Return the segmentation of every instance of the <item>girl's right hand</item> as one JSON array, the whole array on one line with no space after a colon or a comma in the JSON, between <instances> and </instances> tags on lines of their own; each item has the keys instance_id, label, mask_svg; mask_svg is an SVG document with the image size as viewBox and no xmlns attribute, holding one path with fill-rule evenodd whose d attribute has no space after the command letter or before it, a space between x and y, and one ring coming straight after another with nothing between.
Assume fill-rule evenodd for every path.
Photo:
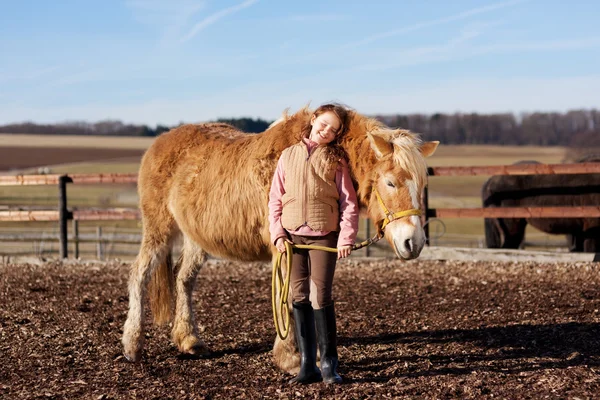
<instances>
[{"instance_id":1,"label":"girl's right hand","mask_svg":"<svg viewBox=\"0 0 600 400\"><path fill-rule=\"evenodd\" d=\"M287 242L291 244L293 244L292 242L285 238L281 237L277 239L275 245L277 249L280 253L285 253L286 251L286 247L285 242Z\"/></svg>"}]
</instances>

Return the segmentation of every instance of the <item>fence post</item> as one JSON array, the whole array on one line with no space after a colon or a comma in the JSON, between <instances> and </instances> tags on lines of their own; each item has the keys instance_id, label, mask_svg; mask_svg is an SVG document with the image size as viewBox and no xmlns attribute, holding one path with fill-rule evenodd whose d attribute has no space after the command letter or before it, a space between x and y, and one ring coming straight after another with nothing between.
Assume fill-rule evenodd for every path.
<instances>
[{"instance_id":1,"label":"fence post","mask_svg":"<svg viewBox=\"0 0 600 400\"><path fill-rule=\"evenodd\" d=\"M365 230L366 234L366 239L370 239L371 238L370 229L370 222L369 218L365 218L365 225L366 223ZM365 249L365 255L366 257L370 257L370 246L366 246Z\"/></svg>"},{"instance_id":2,"label":"fence post","mask_svg":"<svg viewBox=\"0 0 600 400\"><path fill-rule=\"evenodd\" d=\"M423 216L422 220L423 226L426 242L425 242L428 247L430 244L430 234L428 222L429 222L428 217L428 208L429 210L428 201L428 181L427 184L424 188L423 199Z\"/></svg>"},{"instance_id":3,"label":"fence post","mask_svg":"<svg viewBox=\"0 0 600 400\"><path fill-rule=\"evenodd\" d=\"M102 227L98 225L97 230L97 240L98 238L97 247L97 259L99 260L103 260L104 256L104 244L102 240Z\"/></svg>"},{"instance_id":4,"label":"fence post","mask_svg":"<svg viewBox=\"0 0 600 400\"><path fill-rule=\"evenodd\" d=\"M66 184L72 182L72 179L68 175L63 175L59 177L59 224L60 246L60 258L63 259L68 257L68 236L67 221L72 218L72 214L68 211L67 206L67 201Z\"/></svg>"},{"instance_id":5,"label":"fence post","mask_svg":"<svg viewBox=\"0 0 600 400\"><path fill-rule=\"evenodd\" d=\"M73 219L72 222L73 240L73 244L74 258L77 259L79 258L79 224L78 220Z\"/></svg>"}]
</instances>

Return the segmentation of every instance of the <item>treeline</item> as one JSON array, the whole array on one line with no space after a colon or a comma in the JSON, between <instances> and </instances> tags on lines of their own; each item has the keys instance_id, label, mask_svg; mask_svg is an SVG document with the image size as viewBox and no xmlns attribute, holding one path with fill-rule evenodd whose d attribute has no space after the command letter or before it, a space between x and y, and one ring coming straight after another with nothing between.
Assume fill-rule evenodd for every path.
<instances>
[{"instance_id":1,"label":"treeline","mask_svg":"<svg viewBox=\"0 0 600 400\"><path fill-rule=\"evenodd\" d=\"M445 144L488 144L511 145L568 146L574 147L600 146L600 110L578 110L561 113L485 114L469 113L441 114L379 115L375 117L391 127L402 127L420 133L427 140L438 140ZM0 133L21 133L59 135L104 135L127 136L156 136L174 127L158 125L155 129L145 125L125 124L119 121L108 120L95 123L81 122L71 122L59 124L36 124L30 122L0 126ZM220 119L216 121L230 124L245 132L254 133L261 132L268 128L271 122L262 119L237 118L233 119Z\"/></svg>"},{"instance_id":2,"label":"treeline","mask_svg":"<svg viewBox=\"0 0 600 400\"><path fill-rule=\"evenodd\" d=\"M31 122L12 124L0 126L0 133L30 134L47 135L92 135L125 136L155 136L171 128L159 125L154 129L144 125L125 124L119 121L108 120L94 123L83 122L81 121L52 124L38 124Z\"/></svg>"},{"instance_id":3,"label":"treeline","mask_svg":"<svg viewBox=\"0 0 600 400\"><path fill-rule=\"evenodd\" d=\"M513 145L568 146L579 146L592 144L600 147L600 111L594 109L571 111L564 113L524 113L518 116L509 113L503 114L435 114L428 116L420 114L409 115L377 116L380 120L389 126L400 127L421 133L426 140L437 140L445 144L488 144Z\"/></svg>"},{"instance_id":4,"label":"treeline","mask_svg":"<svg viewBox=\"0 0 600 400\"><path fill-rule=\"evenodd\" d=\"M31 122L4 125L0 127L0 133L30 134L53 135L96 135L129 136L157 136L177 126L169 126L157 125L155 129L145 125L124 124L120 121L114 120L108 120L94 123L80 121L55 124L38 124ZM267 129L271 122L260 119L242 118L237 119L219 119L215 122L221 122L230 124L245 132L252 133L258 133Z\"/></svg>"}]
</instances>

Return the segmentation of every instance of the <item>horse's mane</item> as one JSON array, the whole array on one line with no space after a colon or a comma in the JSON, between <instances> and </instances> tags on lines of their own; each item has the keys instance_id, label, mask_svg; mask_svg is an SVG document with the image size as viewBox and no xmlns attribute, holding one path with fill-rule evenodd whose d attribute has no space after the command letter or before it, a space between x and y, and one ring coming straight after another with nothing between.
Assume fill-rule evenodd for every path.
<instances>
[{"instance_id":1,"label":"horse's mane","mask_svg":"<svg viewBox=\"0 0 600 400\"><path fill-rule=\"evenodd\" d=\"M420 136L404 129L398 129L394 131L394 135L391 142L398 148L394 152L394 160L405 170L410 172L412 178L419 187L424 187L427 182L427 165L425 159L419 150L422 143Z\"/></svg>"}]
</instances>

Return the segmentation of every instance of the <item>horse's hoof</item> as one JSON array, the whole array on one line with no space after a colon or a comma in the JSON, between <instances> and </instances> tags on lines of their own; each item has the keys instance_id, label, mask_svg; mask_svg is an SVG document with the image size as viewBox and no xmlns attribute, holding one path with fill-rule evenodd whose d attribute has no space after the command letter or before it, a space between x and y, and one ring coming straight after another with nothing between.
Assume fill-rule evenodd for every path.
<instances>
[{"instance_id":1,"label":"horse's hoof","mask_svg":"<svg viewBox=\"0 0 600 400\"><path fill-rule=\"evenodd\" d=\"M132 345L132 342L123 340L123 354L124 358L131 362L139 362L141 358L143 346L137 345Z\"/></svg>"},{"instance_id":2,"label":"horse's hoof","mask_svg":"<svg viewBox=\"0 0 600 400\"><path fill-rule=\"evenodd\" d=\"M196 337L192 336L188 336L180 345L180 349L181 353L187 354L200 357L201 356L207 356L211 354L210 350L201 340Z\"/></svg>"},{"instance_id":3,"label":"horse's hoof","mask_svg":"<svg viewBox=\"0 0 600 400\"><path fill-rule=\"evenodd\" d=\"M135 363L139 362L141 358L141 353L137 353L129 354L125 353L123 354L125 359L130 362Z\"/></svg>"}]
</instances>

